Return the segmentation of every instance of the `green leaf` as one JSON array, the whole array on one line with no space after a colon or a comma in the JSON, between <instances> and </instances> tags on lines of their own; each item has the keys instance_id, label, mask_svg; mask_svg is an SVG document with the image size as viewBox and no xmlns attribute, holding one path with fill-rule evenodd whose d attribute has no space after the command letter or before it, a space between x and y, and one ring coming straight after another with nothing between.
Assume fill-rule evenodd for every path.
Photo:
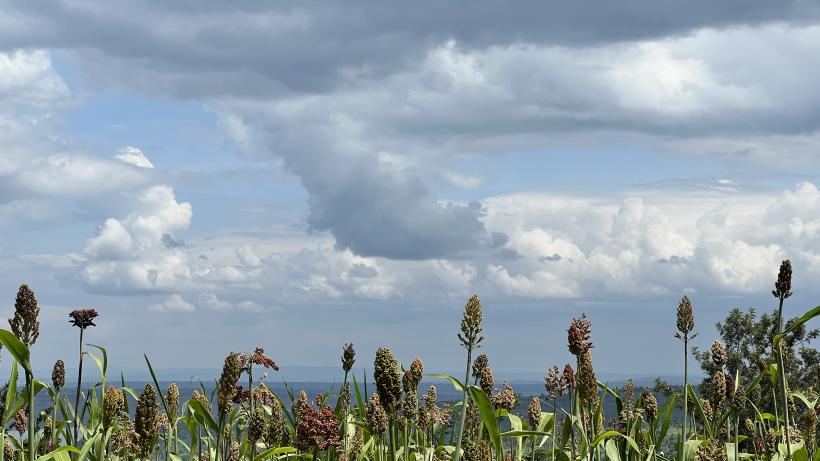
<instances>
[{"instance_id":1,"label":"green leaf","mask_svg":"<svg viewBox=\"0 0 820 461\"><path fill-rule=\"evenodd\" d=\"M33 372L30 361L30 352L27 346L21 341L11 332L4 329L0 329L0 344L8 349L14 359L29 373Z\"/></svg>"},{"instance_id":2,"label":"green leaf","mask_svg":"<svg viewBox=\"0 0 820 461\"><path fill-rule=\"evenodd\" d=\"M789 333L800 327L803 324L817 316L820 315L820 306L817 306L812 309L808 311L802 316L794 322L783 332L773 337L772 344L775 346L777 346L782 338Z\"/></svg>"},{"instance_id":3,"label":"green leaf","mask_svg":"<svg viewBox=\"0 0 820 461\"><path fill-rule=\"evenodd\" d=\"M454 387L457 392L464 392L464 384L462 383L456 378L452 376L443 374L433 373L429 373L428 376L430 376L446 380L450 382Z\"/></svg>"},{"instance_id":4,"label":"green leaf","mask_svg":"<svg viewBox=\"0 0 820 461\"><path fill-rule=\"evenodd\" d=\"M497 452L500 452L502 448L501 443L501 435L497 427L494 409L486 393L481 388L474 386L469 386L468 390L474 403L477 405L490 440Z\"/></svg>"},{"instance_id":5,"label":"green leaf","mask_svg":"<svg viewBox=\"0 0 820 461\"><path fill-rule=\"evenodd\" d=\"M640 453L640 450L636 442L632 438L614 430L610 430L602 433L597 436L590 444L590 448L594 448L603 441L615 437L621 437L625 439L629 445L635 452Z\"/></svg>"},{"instance_id":6,"label":"green leaf","mask_svg":"<svg viewBox=\"0 0 820 461\"><path fill-rule=\"evenodd\" d=\"M158 394L159 394L161 403L170 422L175 416L171 415L166 399L165 395L162 393L162 389L160 388L158 380L151 364L146 354L143 355L147 364Z\"/></svg>"},{"instance_id":7,"label":"green leaf","mask_svg":"<svg viewBox=\"0 0 820 461\"><path fill-rule=\"evenodd\" d=\"M6 426L13 415L10 411L13 405L16 395L18 375L18 366L16 361L12 362L12 367L4 402L4 413L2 416L2 425Z\"/></svg>"},{"instance_id":8,"label":"green leaf","mask_svg":"<svg viewBox=\"0 0 820 461\"><path fill-rule=\"evenodd\" d=\"M187 402L189 409L193 412L194 416L204 424L205 424L207 429L214 431L218 431L218 426L216 422L213 418L210 411L203 406L199 401L192 399Z\"/></svg>"},{"instance_id":9,"label":"green leaf","mask_svg":"<svg viewBox=\"0 0 820 461\"><path fill-rule=\"evenodd\" d=\"M619 451L617 445L613 439L606 440L605 449L607 457L610 461L620 461L620 456Z\"/></svg>"}]
</instances>

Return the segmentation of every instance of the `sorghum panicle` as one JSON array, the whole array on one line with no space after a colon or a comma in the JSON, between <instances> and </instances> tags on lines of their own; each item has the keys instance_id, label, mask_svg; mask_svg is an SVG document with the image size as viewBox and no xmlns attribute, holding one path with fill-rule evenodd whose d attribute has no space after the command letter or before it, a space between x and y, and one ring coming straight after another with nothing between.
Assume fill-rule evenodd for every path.
<instances>
[{"instance_id":1,"label":"sorghum panicle","mask_svg":"<svg viewBox=\"0 0 820 461\"><path fill-rule=\"evenodd\" d=\"M262 366L265 368L277 371L280 369L273 359L266 355L262 347L256 347L254 353L250 357L250 363Z\"/></svg>"},{"instance_id":2,"label":"sorghum panicle","mask_svg":"<svg viewBox=\"0 0 820 461\"><path fill-rule=\"evenodd\" d=\"M398 364L389 348L381 346L377 351L374 363L374 378L377 388L377 393L380 399L382 406L388 415L392 415L397 411L401 398L401 377Z\"/></svg>"},{"instance_id":3,"label":"sorghum panicle","mask_svg":"<svg viewBox=\"0 0 820 461\"><path fill-rule=\"evenodd\" d=\"M17 450L9 439L5 439L3 448L4 452L4 459L11 461L16 459Z\"/></svg>"},{"instance_id":4,"label":"sorghum panicle","mask_svg":"<svg viewBox=\"0 0 820 461\"><path fill-rule=\"evenodd\" d=\"M13 422L15 429L21 434L25 432L28 423L28 419L25 410L21 409L16 412L14 417Z\"/></svg>"},{"instance_id":5,"label":"sorghum panicle","mask_svg":"<svg viewBox=\"0 0 820 461\"><path fill-rule=\"evenodd\" d=\"M488 397L491 396L494 389L495 388L494 377L492 369L489 365L483 367L479 376L479 385L482 390L486 393Z\"/></svg>"},{"instance_id":6,"label":"sorghum panicle","mask_svg":"<svg viewBox=\"0 0 820 461\"><path fill-rule=\"evenodd\" d=\"M802 422L804 434L804 438L806 441L806 447L809 455L809 459L813 459L816 447L817 427L817 414L813 408L810 408L805 411L802 418Z\"/></svg>"},{"instance_id":7,"label":"sorghum panicle","mask_svg":"<svg viewBox=\"0 0 820 461\"><path fill-rule=\"evenodd\" d=\"M575 389L577 386L575 372L570 364L566 364L563 371L563 381L565 386L570 389Z\"/></svg>"},{"instance_id":8,"label":"sorghum panicle","mask_svg":"<svg viewBox=\"0 0 820 461\"><path fill-rule=\"evenodd\" d=\"M706 443L699 445L695 457L696 461L726 461L727 456L723 444L713 439L709 439Z\"/></svg>"},{"instance_id":9,"label":"sorghum panicle","mask_svg":"<svg viewBox=\"0 0 820 461\"><path fill-rule=\"evenodd\" d=\"M471 372L474 379L478 379L480 375L482 370L488 365L488 358L486 354L480 354L475 358L473 362L473 366Z\"/></svg>"},{"instance_id":10,"label":"sorghum panicle","mask_svg":"<svg viewBox=\"0 0 820 461\"><path fill-rule=\"evenodd\" d=\"M180 400L180 396L179 389L177 384L172 382L168 386L166 395L170 414L174 417L176 417L179 405Z\"/></svg>"},{"instance_id":11,"label":"sorghum panicle","mask_svg":"<svg viewBox=\"0 0 820 461\"><path fill-rule=\"evenodd\" d=\"M194 390L192 394L191 399L198 402L206 409L210 409L210 403L208 400L208 398L197 390Z\"/></svg>"},{"instance_id":12,"label":"sorghum panicle","mask_svg":"<svg viewBox=\"0 0 820 461\"><path fill-rule=\"evenodd\" d=\"M152 443L158 432L158 415L157 396L156 392L150 384L146 384L138 399L135 417L135 432L139 435L140 441L140 453L144 456L148 456L151 452L153 447Z\"/></svg>"},{"instance_id":13,"label":"sorghum panicle","mask_svg":"<svg viewBox=\"0 0 820 461\"><path fill-rule=\"evenodd\" d=\"M231 443L230 447L227 461L240 461L240 451L241 445L237 442L235 441Z\"/></svg>"},{"instance_id":14,"label":"sorghum panicle","mask_svg":"<svg viewBox=\"0 0 820 461\"><path fill-rule=\"evenodd\" d=\"M791 290L792 272L792 266L790 260L783 260L780 266L777 282L775 284L775 288L772 292L773 296L780 299L784 299L788 298L793 294Z\"/></svg>"},{"instance_id":15,"label":"sorghum panicle","mask_svg":"<svg viewBox=\"0 0 820 461\"><path fill-rule=\"evenodd\" d=\"M623 392L624 398L624 407L631 409L634 405L635 391L635 387L634 383L632 379L628 379L624 384Z\"/></svg>"},{"instance_id":16,"label":"sorghum panicle","mask_svg":"<svg viewBox=\"0 0 820 461\"><path fill-rule=\"evenodd\" d=\"M55 390L62 389L65 385L65 368L63 360L57 360L54 365L52 372L52 383Z\"/></svg>"},{"instance_id":17,"label":"sorghum panicle","mask_svg":"<svg viewBox=\"0 0 820 461\"><path fill-rule=\"evenodd\" d=\"M315 398L316 409L309 405L303 408L303 412L300 416L297 428L297 447L302 450L306 450L311 448L321 450L326 450L331 447L338 447L341 441L340 435L338 430L339 426L339 422L335 417L333 410L329 405L325 404L321 395Z\"/></svg>"},{"instance_id":18,"label":"sorghum panicle","mask_svg":"<svg viewBox=\"0 0 820 461\"><path fill-rule=\"evenodd\" d=\"M517 401L515 394L512 388L509 383L505 381L502 389L499 393L492 397L492 402L495 407L500 409L504 409L508 411L512 409L516 405Z\"/></svg>"},{"instance_id":19,"label":"sorghum panicle","mask_svg":"<svg viewBox=\"0 0 820 461\"><path fill-rule=\"evenodd\" d=\"M342 367L345 372L348 372L352 369L355 362L355 351L354 347L352 343L346 343L343 348L343 352L341 360L342 362Z\"/></svg>"},{"instance_id":20,"label":"sorghum panicle","mask_svg":"<svg viewBox=\"0 0 820 461\"><path fill-rule=\"evenodd\" d=\"M16 297L14 317L8 320L12 331L18 339L27 345L33 345L36 341L39 335L39 323L38 316L40 310L34 292L25 284L21 284Z\"/></svg>"},{"instance_id":21,"label":"sorghum panicle","mask_svg":"<svg viewBox=\"0 0 820 461\"><path fill-rule=\"evenodd\" d=\"M366 424L372 436L379 437L387 430L388 424L388 418L382 405L378 394L374 393L368 400L366 406Z\"/></svg>"},{"instance_id":22,"label":"sorghum panicle","mask_svg":"<svg viewBox=\"0 0 820 461\"><path fill-rule=\"evenodd\" d=\"M419 357L415 357L411 363L410 372L414 383L416 387L421 381L423 377L423 373L424 367L423 363Z\"/></svg>"},{"instance_id":23,"label":"sorghum panicle","mask_svg":"<svg viewBox=\"0 0 820 461\"><path fill-rule=\"evenodd\" d=\"M265 411L263 407L257 405L251 414L247 429L248 439L252 444L262 439L268 432L267 421L265 417Z\"/></svg>"},{"instance_id":24,"label":"sorghum panicle","mask_svg":"<svg viewBox=\"0 0 820 461\"><path fill-rule=\"evenodd\" d=\"M235 352L231 352L226 358L224 362L223 370L218 383L217 399L218 409L221 413L227 413L229 412L237 393L236 386L241 374L246 366L246 361L243 354Z\"/></svg>"},{"instance_id":25,"label":"sorghum panicle","mask_svg":"<svg viewBox=\"0 0 820 461\"><path fill-rule=\"evenodd\" d=\"M113 423L122 414L124 403L124 395L122 390L115 387L110 387L106 390L105 395L103 409L103 424L105 428L112 427Z\"/></svg>"},{"instance_id":26,"label":"sorghum panicle","mask_svg":"<svg viewBox=\"0 0 820 461\"><path fill-rule=\"evenodd\" d=\"M578 395L582 402L589 404L593 402L597 395L597 381L592 364L591 355L587 349L580 357L580 366L577 379L578 381Z\"/></svg>"},{"instance_id":27,"label":"sorghum panicle","mask_svg":"<svg viewBox=\"0 0 820 461\"><path fill-rule=\"evenodd\" d=\"M482 330L481 325L483 318L483 313L481 304L478 295L474 295L470 297L465 305L463 317L461 324L461 331L458 335L461 344L466 348L477 346L484 338L480 334Z\"/></svg>"},{"instance_id":28,"label":"sorghum panicle","mask_svg":"<svg viewBox=\"0 0 820 461\"><path fill-rule=\"evenodd\" d=\"M545 376L545 388L548 394L553 398L557 398L563 395L566 390L566 384L557 365L550 368Z\"/></svg>"},{"instance_id":29,"label":"sorghum panicle","mask_svg":"<svg viewBox=\"0 0 820 461\"><path fill-rule=\"evenodd\" d=\"M404 417L410 419L415 419L418 413L418 398L416 389L418 384L415 379L411 370L406 371L402 377L403 396L402 403L402 412Z\"/></svg>"},{"instance_id":30,"label":"sorghum panicle","mask_svg":"<svg viewBox=\"0 0 820 461\"><path fill-rule=\"evenodd\" d=\"M99 315L95 309L86 308L82 309L73 310L69 315L71 324L80 328L81 329L85 329L92 326L96 326L93 320Z\"/></svg>"},{"instance_id":31,"label":"sorghum panicle","mask_svg":"<svg viewBox=\"0 0 820 461\"><path fill-rule=\"evenodd\" d=\"M590 343L591 323L586 317L584 313L580 318L574 318L568 330L568 349L570 353L576 356L580 356L594 346Z\"/></svg>"},{"instance_id":32,"label":"sorghum panicle","mask_svg":"<svg viewBox=\"0 0 820 461\"><path fill-rule=\"evenodd\" d=\"M718 370L713 374L711 386L712 392L712 403L718 408L723 408L723 404L725 403L727 395L727 388L726 375L722 371Z\"/></svg>"},{"instance_id":33,"label":"sorghum panicle","mask_svg":"<svg viewBox=\"0 0 820 461\"><path fill-rule=\"evenodd\" d=\"M530 430L536 430L540 421L542 411L541 404L539 397L536 396L532 398L528 407L528 418L529 426Z\"/></svg>"},{"instance_id":34,"label":"sorghum panicle","mask_svg":"<svg viewBox=\"0 0 820 461\"><path fill-rule=\"evenodd\" d=\"M712 343L711 347L711 351L712 359L716 366L722 368L727 362L727 352L724 345L719 341L717 340Z\"/></svg>"},{"instance_id":35,"label":"sorghum panicle","mask_svg":"<svg viewBox=\"0 0 820 461\"><path fill-rule=\"evenodd\" d=\"M297 418L301 418L301 417L310 405L308 397L306 391L300 390L296 400L293 401L292 406L292 412Z\"/></svg>"},{"instance_id":36,"label":"sorghum panicle","mask_svg":"<svg viewBox=\"0 0 820 461\"><path fill-rule=\"evenodd\" d=\"M681 339L688 339L690 334L694 328L694 318L692 304L688 296L684 295L680 301L677 310L677 319L676 324L678 331L675 336Z\"/></svg>"},{"instance_id":37,"label":"sorghum panicle","mask_svg":"<svg viewBox=\"0 0 820 461\"><path fill-rule=\"evenodd\" d=\"M658 403L656 398L650 389L646 388L642 391L641 398L643 407L650 422L655 420L658 414Z\"/></svg>"}]
</instances>

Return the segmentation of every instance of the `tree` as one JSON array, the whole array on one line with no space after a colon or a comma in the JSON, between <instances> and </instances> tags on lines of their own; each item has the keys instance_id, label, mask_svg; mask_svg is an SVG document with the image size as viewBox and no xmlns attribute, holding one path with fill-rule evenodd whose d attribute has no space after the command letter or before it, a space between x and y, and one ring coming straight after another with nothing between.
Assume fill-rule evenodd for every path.
<instances>
[{"instance_id":1,"label":"tree","mask_svg":"<svg viewBox=\"0 0 820 461\"><path fill-rule=\"evenodd\" d=\"M745 311L736 308L731 310L727 317L716 325L718 332L727 352L727 368L731 377L738 371L742 385L746 386L771 364L776 363L776 355L771 347L777 320L777 312L765 313L758 318L756 309L750 308ZM784 365L789 376L790 386L793 390L820 389L820 353L811 345L812 341L820 336L820 329L807 329L804 323L787 336L784 349ZM712 376L717 368L708 349L701 351L696 346L693 350L694 356L707 376ZM765 378L762 382L760 400L765 408L773 408L771 382ZM701 392L705 391L711 383L708 377L701 384ZM797 318L787 321L785 328L789 327Z\"/></svg>"}]
</instances>

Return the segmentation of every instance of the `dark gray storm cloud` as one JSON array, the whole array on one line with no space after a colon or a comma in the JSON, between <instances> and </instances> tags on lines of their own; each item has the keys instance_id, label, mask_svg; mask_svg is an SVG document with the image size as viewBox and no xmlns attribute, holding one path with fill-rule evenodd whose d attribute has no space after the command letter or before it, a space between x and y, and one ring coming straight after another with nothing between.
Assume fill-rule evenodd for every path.
<instances>
[{"instance_id":1,"label":"dark gray storm cloud","mask_svg":"<svg viewBox=\"0 0 820 461\"><path fill-rule=\"evenodd\" d=\"M74 50L96 65L104 78L108 59L125 65L116 76L149 91L170 92L183 97L215 96L221 94L254 96L285 93L326 91L349 82L351 78L378 78L422 57L430 47L452 39L467 50L521 43L588 46L685 34L694 29L778 22L810 22L820 17L820 3L809 1L774 2L761 0L704 1L675 2L643 0L575 2L557 1L533 1L511 4L497 1L459 2L300 2L296 3L199 1L57 2L38 0L12 0L4 5L6 24L0 30L0 47L43 47ZM145 81L147 75L156 80Z\"/></svg>"}]
</instances>

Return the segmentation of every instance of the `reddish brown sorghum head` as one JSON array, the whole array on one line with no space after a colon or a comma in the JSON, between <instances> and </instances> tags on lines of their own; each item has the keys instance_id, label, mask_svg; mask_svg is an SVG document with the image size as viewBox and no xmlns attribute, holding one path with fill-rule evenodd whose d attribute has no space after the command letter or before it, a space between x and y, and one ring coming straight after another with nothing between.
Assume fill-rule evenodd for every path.
<instances>
[{"instance_id":1,"label":"reddish brown sorghum head","mask_svg":"<svg viewBox=\"0 0 820 461\"><path fill-rule=\"evenodd\" d=\"M73 310L69 315L71 324L80 328L81 329L85 329L92 326L96 326L93 320L99 315L95 309L86 309L81 309Z\"/></svg>"},{"instance_id":2,"label":"reddish brown sorghum head","mask_svg":"<svg viewBox=\"0 0 820 461\"><path fill-rule=\"evenodd\" d=\"M250 363L263 366L264 367L276 371L280 370L279 369L278 365L268 356L264 353L264 349L261 347L257 347L254 352L250 357Z\"/></svg>"},{"instance_id":3,"label":"reddish brown sorghum head","mask_svg":"<svg viewBox=\"0 0 820 461\"><path fill-rule=\"evenodd\" d=\"M590 343L591 323L586 317L584 313L580 318L574 318L568 330L568 348L570 353L576 356L580 356L594 346Z\"/></svg>"},{"instance_id":4,"label":"reddish brown sorghum head","mask_svg":"<svg viewBox=\"0 0 820 461\"><path fill-rule=\"evenodd\" d=\"M338 429L340 423L336 418L332 408L324 402L321 395L315 397L315 407L308 405L302 409L297 426L297 447L302 450L307 450L313 448L320 450L325 450L331 447L338 447L341 441Z\"/></svg>"}]
</instances>

